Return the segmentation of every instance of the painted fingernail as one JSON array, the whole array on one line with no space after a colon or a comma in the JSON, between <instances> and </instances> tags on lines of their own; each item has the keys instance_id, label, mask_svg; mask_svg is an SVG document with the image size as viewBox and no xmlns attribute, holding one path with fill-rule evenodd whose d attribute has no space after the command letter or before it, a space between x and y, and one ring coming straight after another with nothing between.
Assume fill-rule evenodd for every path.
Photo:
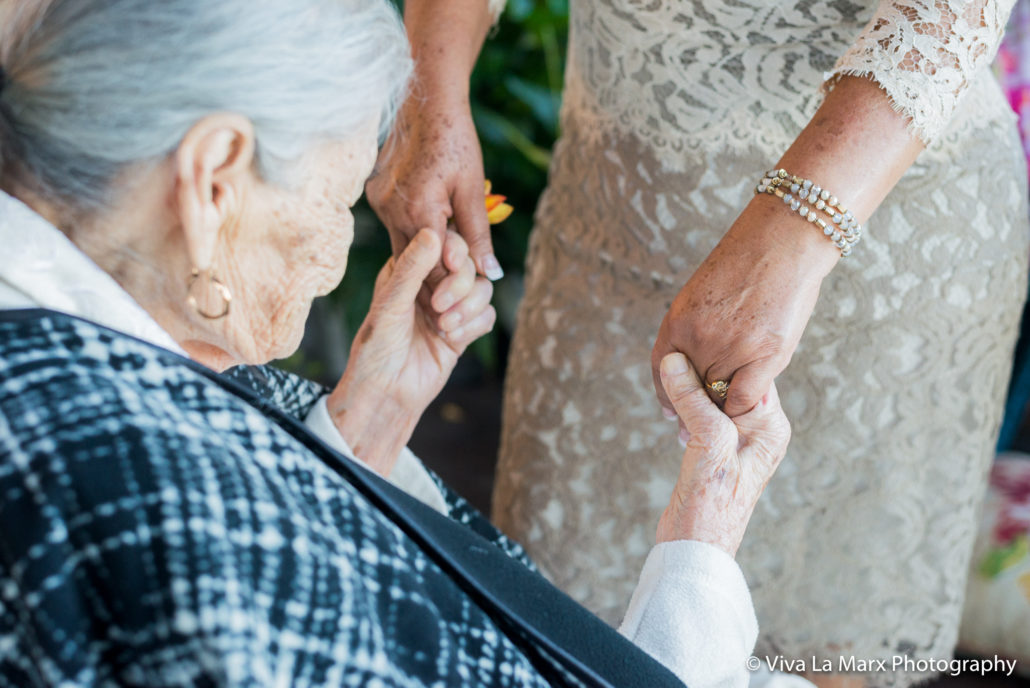
<instances>
[{"instance_id":1,"label":"painted fingernail","mask_svg":"<svg viewBox=\"0 0 1030 688\"><path fill-rule=\"evenodd\" d=\"M662 406L661 408L663 416L668 420L674 420L678 418L678 416L675 411L666 407Z\"/></svg>"},{"instance_id":2,"label":"painted fingernail","mask_svg":"<svg viewBox=\"0 0 1030 688\"><path fill-rule=\"evenodd\" d=\"M441 327L445 330L451 330L461 324L462 318L462 314L458 312L452 313L445 316L441 319Z\"/></svg>"},{"instance_id":3,"label":"painted fingernail","mask_svg":"<svg viewBox=\"0 0 1030 688\"><path fill-rule=\"evenodd\" d=\"M500 279L505 275L498 261L494 255L491 254L483 258L482 264L485 275L490 281L495 281Z\"/></svg>"},{"instance_id":4,"label":"painted fingernail","mask_svg":"<svg viewBox=\"0 0 1030 688\"><path fill-rule=\"evenodd\" d=\"M443 312L447 310L455 303L455 299L454 295L446 291L438 300L438 305L437 307L440 312Z\"/></svg>"}]
</instances>

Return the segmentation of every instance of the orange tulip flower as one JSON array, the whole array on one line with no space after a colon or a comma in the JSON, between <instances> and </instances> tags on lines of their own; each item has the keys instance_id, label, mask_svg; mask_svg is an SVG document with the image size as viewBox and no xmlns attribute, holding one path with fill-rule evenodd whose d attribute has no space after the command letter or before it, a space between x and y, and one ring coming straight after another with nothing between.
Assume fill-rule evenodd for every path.
<instances>
[{"instance_id":1,"label":"orange tulip flower","mask_svg":"<svg viewBox=\"0 0 1030 688\"><path fill-rule=\"evenodd\" d=\"M485 180L485 202L488 220L491 225L499 224L509 217L513 211L513 207L505 202L506 196L495 194L491 194L491 181Z\"/></svg>"}]
</instances>

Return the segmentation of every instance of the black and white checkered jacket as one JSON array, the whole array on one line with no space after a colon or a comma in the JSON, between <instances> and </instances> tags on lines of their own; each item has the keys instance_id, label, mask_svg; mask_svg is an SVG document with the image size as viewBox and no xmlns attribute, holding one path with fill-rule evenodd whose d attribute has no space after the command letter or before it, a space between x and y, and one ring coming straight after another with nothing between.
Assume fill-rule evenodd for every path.
<instances>
[{"instance_id":1,"label":"black and white checkered jacket","mask_svg":"<svg viewBox=\"0 0 1030 688\"><path fill-rule=\"evenodd\" d=\"M389 500L354 485L343 468L297 423L324 390L271 368L240 368L220 377L172 353L89 322L44 310L0 311L0 688L39 686L533 686L590 684L590 679L575 678L549 652L463 584L462 563L451 566L419 535L390 514ZM446 490L453 518L482 536L457 549L476 550L504 576L508 566L497 562L497 547L528 564L520 548L503 537L462 500Z\"/></svg>"}]
</instances>

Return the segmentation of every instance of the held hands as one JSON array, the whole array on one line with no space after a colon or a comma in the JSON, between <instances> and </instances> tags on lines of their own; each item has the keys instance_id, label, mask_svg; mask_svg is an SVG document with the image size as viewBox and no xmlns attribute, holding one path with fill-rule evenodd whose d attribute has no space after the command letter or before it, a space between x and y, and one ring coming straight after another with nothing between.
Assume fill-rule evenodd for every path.
<instances>
[{"instance_id":1,"label":"held hands","mask_svg":"<svg viewBox=\"0 0 1030 688\"><path fill-rule=\"evenodd\" d=\"M339 430L359 458L382 474L388 474L425 408L441 390L462 352L471 342L492 329L496 315L490 301L493 286L485 278L477 278L465 242L450 231L444 249L448 255L444 262L461 266L438 282L429 299L443 315L432 319L416 299L428 274L441 262L442 246L435 232L425 229L418 232L398 257L389 260L377 277L371 309L355 338L346 371L327 401L329 410Z\"/></svg>"},{"instance_id":2,"label":"held hands","mask_svg":"<svg viewBox=\"0 0 1030 688\"><path fill-rule=\"evenodd\" d=\"M814 308L822 279L837 262L840 253L825 237L765 198L759 198L744 211L738 220L677 295L661 325L652 354L653 379L658 399L667 412L673 409L660 381L660 363L666 355L674 351L685 353L704 383L723 381L730 383L723 411L732 418L750 411L769 390L775 377L787 366Z\"/></svg>"},{"instance_id":3,"label":"held hands","mask_svg":"<svg viewBox=\"0 0 1030 688\"><path fill-rule=\"evenodd\" d=\"M392 136L383 150L377 174L367 183L366 190L371 206L389 230L395 256L399 254L421 228L428 227L442 239L449 222L467 242L472 260L478 273L492 280L500 279L503 273L494 255L487 216L483 201L484 175L481 153L467 98L420 98L416 95L408 99L400 114ZM444 277L444 265L433 269L427 278L431 286Z\"/></svg>"},{"instance_id":4,"label":"held hands","mask_svg":"<svg viewBox=\"0 0 1030 688\"><path fill-rule=\"evenodd\" d=\"M660 361L661 382L669 400L690 436L682 461L680 473L668 506L659 520L656 541L695 540L712 544L735 556L754 508L766 485L784 456L790 437L790 427L780 405L774 384L750 411L733 419L726 416L709 398L700 379L683 354L673 352Z\"/></svg>"}]
</instances>

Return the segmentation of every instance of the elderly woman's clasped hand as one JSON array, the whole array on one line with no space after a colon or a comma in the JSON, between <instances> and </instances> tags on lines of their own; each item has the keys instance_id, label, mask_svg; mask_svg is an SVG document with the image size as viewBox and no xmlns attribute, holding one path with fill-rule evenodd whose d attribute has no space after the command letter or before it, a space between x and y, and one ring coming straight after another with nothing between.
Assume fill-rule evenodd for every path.
<instances>
[{"instance_id":1,"label":"elderly woman's clasped hand","mask_svg":"<svg viewBox=\"0 0 1030 688\"><path fill-rule=\"evenodd\" d=\"M378 275L370 311L356 335L346 371L328 400L328 409L338 428L358 456L378 472L387 474L428 404L441 390L460 355L471 342L491 330L497 315L490 304L492 285L486 278L478 277L466 244L455 232L449 232L443 245L435 232L423 228L396 258L391 258ZM431 289L425 285L426 277L441 264L455 266ZM429 310L417 297L423 289L429 291L427 302L441 307L442 316Z\"/></svg>"},{"instance_id":2,"label":"elderly woman's clasped hand","mask_svg":"<svg viewBox=\"0 0 1030 688\"><path fill-rule=\"evenodd\" d=\"M730 420L709 398L698 375L682 353L671 353L660 361L661 385L677 415L689 434L678 478L669 504L660 518L657 530L657 543L679 540L695 540L715 545L734 557L754 508L766 485L783 458L790 438L790 425L781 407L775 384L749 412Z\"/></svg>"}]
</instances>

